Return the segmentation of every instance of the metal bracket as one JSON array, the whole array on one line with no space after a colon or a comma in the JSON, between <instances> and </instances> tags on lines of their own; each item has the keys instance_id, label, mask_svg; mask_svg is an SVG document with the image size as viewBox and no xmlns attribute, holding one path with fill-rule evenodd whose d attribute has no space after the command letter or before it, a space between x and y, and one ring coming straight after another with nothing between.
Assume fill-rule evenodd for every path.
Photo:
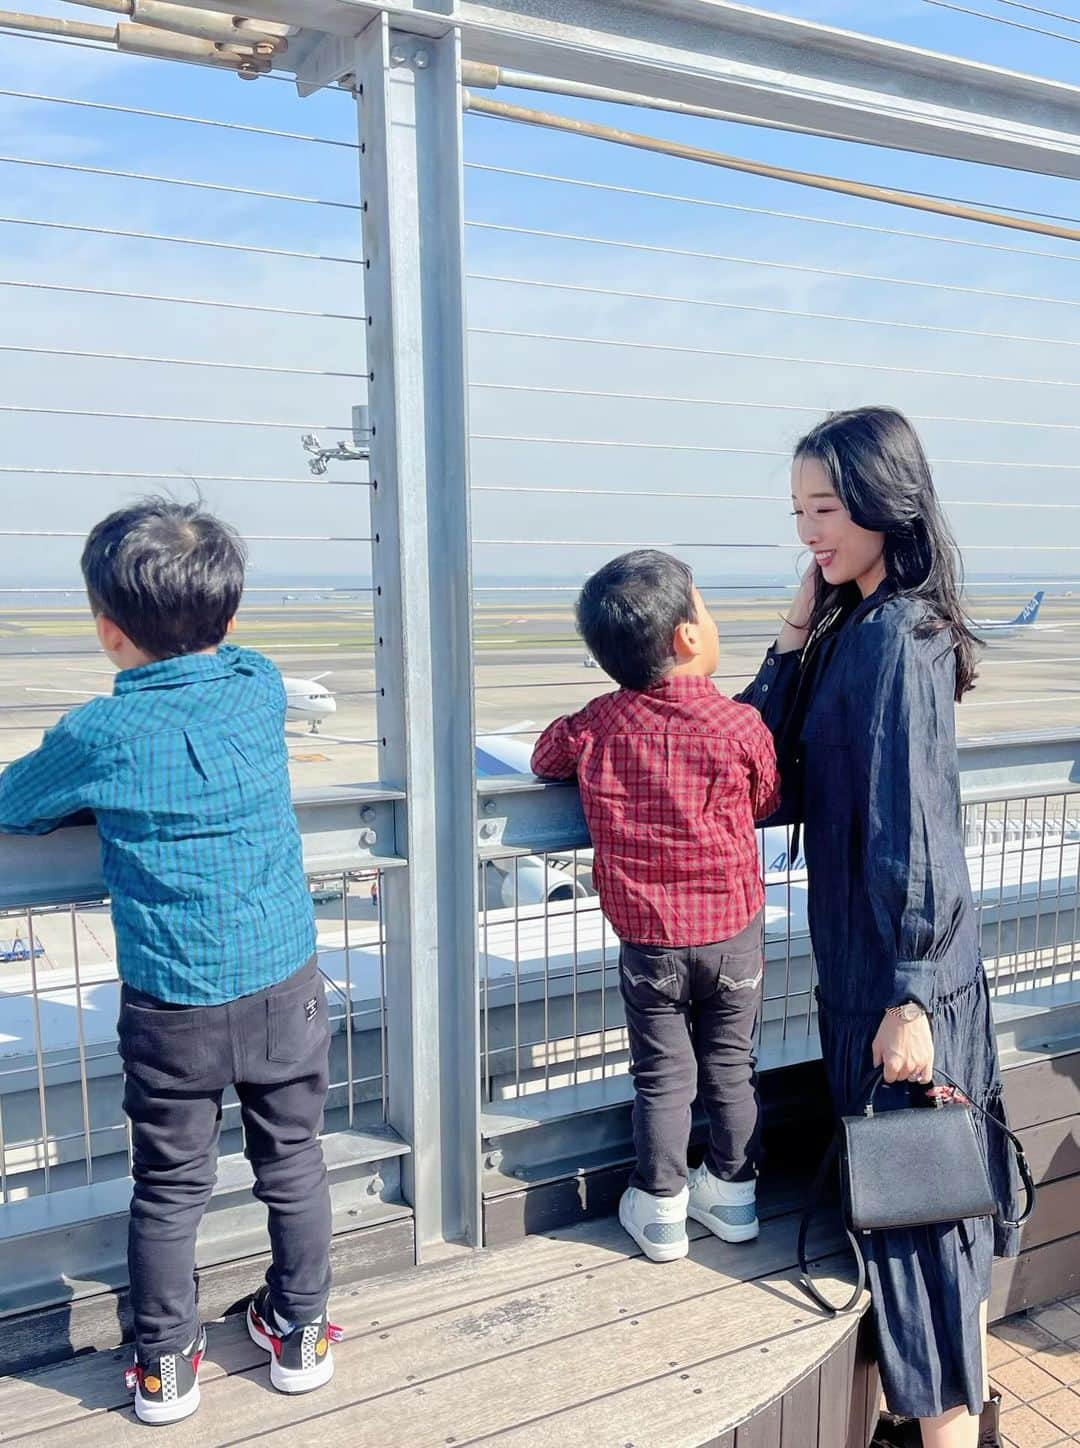
<instances>
[{"instance_id":1,"label":"metal bracket","mask_svg":"<svg viewBox=\"0 0 1080 1448\"><path fill-rule=\"evenodd\" d=\"M362 461L370 459L370 439L374 434L374 429L370 426L368 406L358 405L352 408L352 424L353 440L352 445L340 440L335 447L322 447L314 433L304 434L301 439L303 448L312 455L309 465L311 473L317 477L326 474L330 461Z\"/></svg>"}]
</instances>

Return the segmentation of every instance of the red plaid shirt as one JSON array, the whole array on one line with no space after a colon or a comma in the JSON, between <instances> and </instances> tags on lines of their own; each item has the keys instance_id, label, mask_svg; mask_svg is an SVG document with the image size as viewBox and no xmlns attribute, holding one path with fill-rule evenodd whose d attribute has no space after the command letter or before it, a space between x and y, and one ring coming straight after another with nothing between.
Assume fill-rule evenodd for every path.
<instances>
[{"instance_id":1,"label":"red plaid shirt","mask_svg":"<svg viewBox=\"0 0 1080 1448\"><path fill-rule=\"evenodd\" d=\"M538 739L530 762L535 775L563 780L576 775L594 849L594 880L602 907L617 935L627 942L678 947L715 943L732 937L746 927L765 902L753 821L772 814L780 800L773 740L756 709L729 700L705 677L673 676L643 692L623 690L597 698L577 714L555 720Z\"/></svg>"}]
</instances>

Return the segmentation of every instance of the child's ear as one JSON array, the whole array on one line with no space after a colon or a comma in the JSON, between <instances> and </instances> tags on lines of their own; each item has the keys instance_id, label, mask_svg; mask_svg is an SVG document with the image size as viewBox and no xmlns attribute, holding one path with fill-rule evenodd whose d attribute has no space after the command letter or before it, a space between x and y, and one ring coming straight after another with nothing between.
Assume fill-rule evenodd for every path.
<instances>
[{"instance_id":1,"label":"child's ear","mask_svg":"<svg viewBox=\"0 0 1080 1448\"><path fill-rule=\"evenodd\" d=\"M114 654L120 650L127 641L127 637L115 623L103 614L99 614L94 617L97 636L103 650L108 654Z\"/></svg>"},{"instance_id":2,"label":"child's ear","mask_svg":"<svg viewBox=\"0 0 1080 1448\"><path fill-rule=\"evenodd\" d=\"M690 621L684 621L677 626L673 638L673 654L678 662L685 662L697 657L700 651L700 631L696 622Z\"/></svg>"},{"instance_id":3,"label":"child's ear","mask_svg":"<svg viewBox=\"0 0 1080 1448\"><path fill-rule=\"evenodd\" d=\"M236 616L230 619L226 627L226 636L234 632L236 621Z\"/></svg>"}]
</instances>

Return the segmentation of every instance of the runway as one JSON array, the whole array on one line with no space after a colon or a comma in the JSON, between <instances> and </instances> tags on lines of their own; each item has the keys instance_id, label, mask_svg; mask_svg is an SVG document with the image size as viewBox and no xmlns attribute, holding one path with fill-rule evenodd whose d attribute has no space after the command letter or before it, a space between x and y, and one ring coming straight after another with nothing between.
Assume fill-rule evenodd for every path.
<instances>
[{"instance_id":1,"label":"runway","mask_svg":"<svg viewBox=\"0 0 1080 1448\"><path fill-rule=\"evenodd\" d=\"M253 605L240 611L233 641L263 651L288 675L299 678L327 675L322 681L336 695L337 711L314 736L300 720L286 725L292 780L300 788L365 782L379 777L373 619L369 603L327 601ZM550 598L508 593L480 602L474 612L475 702L478 735L512 733L527 742L550 718L582 707L590 698L613 687L601 670L585 667L585 649L574 631L571 594ZM957 710L958 738L1080 729L1080 597L1049 589L1036 628L994 640L983 649L977 688ZM98 648L88 613L72 603L60 608L18 608L0 612L0 762L6 763L37 746L43 733L65 710L111 690L113 670ZM769 597L708 596L721 637L721 663L716 683L726 693L737 693L755 673L791 595ZM1030 582L978 590L974 607L981 618L1011 618L1031 594Z\"/></svg>"}]
</instances>

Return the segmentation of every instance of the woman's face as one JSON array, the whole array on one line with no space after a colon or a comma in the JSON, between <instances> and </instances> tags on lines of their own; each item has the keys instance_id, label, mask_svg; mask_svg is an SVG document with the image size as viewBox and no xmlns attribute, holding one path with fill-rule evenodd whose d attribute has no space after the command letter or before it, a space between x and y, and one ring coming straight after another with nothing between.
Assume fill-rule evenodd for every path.
<instances>
[{"instance_id":1,"label":"woman's face","mask_svg":"<svg viewBox=\"0 0 1080 1448\"><path fill-rule=\"evenodd\" d=\"M815 457L795 457L792 467L791 482L793 507L799 540L812 552L825 581L835 587L854 580L865 598L885 579L884 550L884 534L864 529L854 523L835 491L823 465Z\"/></svg>"}]
</instances>

